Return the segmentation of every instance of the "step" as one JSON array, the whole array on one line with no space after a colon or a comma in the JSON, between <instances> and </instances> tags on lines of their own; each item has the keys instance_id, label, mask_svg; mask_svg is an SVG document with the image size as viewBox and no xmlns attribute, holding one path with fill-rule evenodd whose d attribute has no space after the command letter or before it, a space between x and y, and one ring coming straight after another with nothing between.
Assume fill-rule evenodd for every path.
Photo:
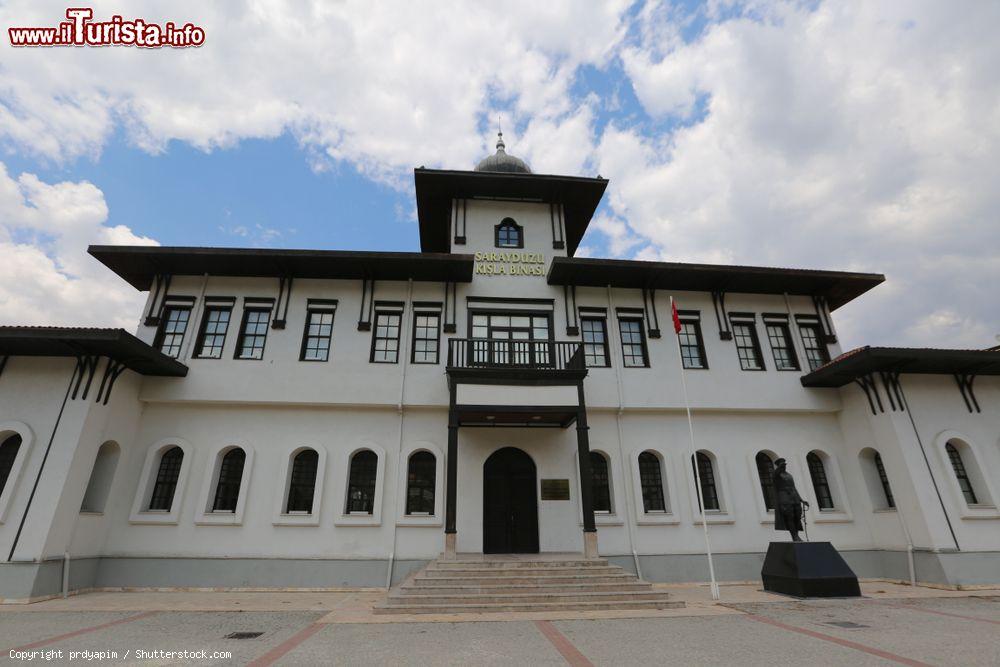
<instances>
[{"instance_id":1,"label":"step","mask_svg":"<svg viewBox=\"0 0 1000 667\"><path fill-rule=\"evenodd\" d=\"M408 606L418 604L449 605L460 604L536 603L594 602L609 601L634 601L667 599L667 594L661 591L647 590L649 591L618 591L559 593L543 591L535 592L509 593L492 595L488 594L434 594L430 595L402 594L390 595L385 606Z\"/></svg>"},{"instance_id":2,"label":"step","mask_svg":"<svg viewBox=\"0 0 1000 667\"><path fill-rule=\"evenodd\" d=\"M392 606L379 606L374 609L375 614L449 614L472 613L589 611L622 610L641 610L683 608L685 603L662 598L655 600L545 603L520 603L458 604L443 605L423 604Z\"/></svg>"},{"instance_id":3,"label":"step","mask_svg":"<svg viewBox=\"0 0 1000 667\"><path fill-rule=\"evenodd\" d=\"M509 569L532 568L568 567L578 568L608 567L610 563L605 559L576 560L568 559L566 560L456 560L452 561L436 560L428 566L433 569Z\"/></svg>"},{"instance_id":4,"label":"step","mask_svg":"<svg viewBox=\"0 0 1000 667\"><path fill-rule=\"evenodd\" d=\"M615 566L609 566L582 568L565 566L553 567L492 568L479 567L475 568L468 567L464 568L440 568L432 565L424 569L421 574L427 576L471 577L480 576L499 577L506 576L561 575L579 573L593 574L606 573L616 573L625 572L622 568Z\"/></svg>"},{"instance_id":5,"label":"step","mask_svg":"<svg viewBox=\"0 0 1000 667\"><path fill-rule=\"evenodd\" d=\"M534 592L579 593L609 591L640 591L651 590L651 584L637 580L628 582L572 584L515 584L491 586L465 585L425 585L415 586L406 583L398 589L408 595L412 593L419 594L499 594L523 592Z\"/></svg>"},{"instance_id":6,"label":"step","mask_svg":"<svg viewBox=\"0 0 1000 667\"><path fill-rule=\"evenodd\" d=\"M441 586L446 585L461 586L465 585L492 586L512 584L525 584L538 585L561 584L598 583L633 583L639 581L635 576L627 573L616 574L556 575L469 577L430 576L423 575L415 578L410 582L416 586Z\"/></svg>"}]
</instances>

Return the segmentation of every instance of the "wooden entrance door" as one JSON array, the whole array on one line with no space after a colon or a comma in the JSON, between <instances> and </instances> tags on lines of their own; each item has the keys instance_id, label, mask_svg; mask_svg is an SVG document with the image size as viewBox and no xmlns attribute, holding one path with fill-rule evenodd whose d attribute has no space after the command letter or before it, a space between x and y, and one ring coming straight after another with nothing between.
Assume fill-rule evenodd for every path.
<instances>
[{"instance_id":1,"label":"wooden entrance door","mask_svg":"<svg viewBox=\"0 0 1000 667\"><path fill-rule=\"evenodd\" d=\"M520 449L509 447L494 452L484 464L484 500L483 543L484 553L539 553L537 506L537 489L535 465L531 458Z\"/></svg>"}]
</instances>

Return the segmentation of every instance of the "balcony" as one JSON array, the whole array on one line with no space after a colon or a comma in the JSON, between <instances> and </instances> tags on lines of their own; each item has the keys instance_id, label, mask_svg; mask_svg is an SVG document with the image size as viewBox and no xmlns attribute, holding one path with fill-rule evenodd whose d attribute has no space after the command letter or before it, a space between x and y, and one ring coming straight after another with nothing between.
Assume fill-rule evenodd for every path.
<instances>
[{"instance_id":1,"label":"balcony","mask_svg":"<svg viewBox=\"0 0 1000 667\"><path fill-rule=\"evenodd\" d=\"M476 426L566 427L575 422L582 406L582 382L587 374L582 343L572 341L517 340L503 339L450 339L448 349L447 374L452 393L452 408L458 426Z\"/></svg>"},{"instance_id":2,"label":"balcony","mask_svg":"<svg viewBox=\"0 0 1000 667\"><path fill-rule=\"evenodd\" d=\"M507 371L535 371L545 373L571 371L578 375L580 371L586 374L582 343L572 341L550 341L495 339L449 339L447 366L449 372L456 370Z\"/></svg>"}]
</instances>

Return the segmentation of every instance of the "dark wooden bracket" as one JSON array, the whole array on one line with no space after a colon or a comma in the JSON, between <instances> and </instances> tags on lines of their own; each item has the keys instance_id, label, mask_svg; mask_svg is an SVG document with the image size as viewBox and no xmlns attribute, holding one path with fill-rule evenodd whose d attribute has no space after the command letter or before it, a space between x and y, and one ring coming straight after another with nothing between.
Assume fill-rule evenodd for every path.
<instances>
[{"instance_id":1,"label":"dark wooden bracket","mask_svg":"<svg viewBox=\"0 0 1000 667\"><path fill-rule=\"evenodd\" d=\"M967 373L955 373L954 377L967 408L970 413L982 413L981 408L975 395L973 386L976 375Z\"/></svg>"}]
</instances>

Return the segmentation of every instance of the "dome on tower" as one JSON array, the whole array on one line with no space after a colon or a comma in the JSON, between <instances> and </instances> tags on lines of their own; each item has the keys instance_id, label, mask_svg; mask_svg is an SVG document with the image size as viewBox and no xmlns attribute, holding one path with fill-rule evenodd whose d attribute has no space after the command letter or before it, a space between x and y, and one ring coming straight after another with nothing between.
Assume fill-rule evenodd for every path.
<instances>
[{"instance_id":1,"label":"dome on tower","mask_svg":"<svg viewBox=\"0 0 1000 667\"><path fill-rule=\"evenodd\" d=\"M480 161L474 169L478 172L496 172L532 174L531 170L527 163L521 159L514 156L510 155L505 152L505 144L502 138L502 132L498 132L498 140L496 146L496 153L485 158Z\"/></svg>"}]
</instances>

